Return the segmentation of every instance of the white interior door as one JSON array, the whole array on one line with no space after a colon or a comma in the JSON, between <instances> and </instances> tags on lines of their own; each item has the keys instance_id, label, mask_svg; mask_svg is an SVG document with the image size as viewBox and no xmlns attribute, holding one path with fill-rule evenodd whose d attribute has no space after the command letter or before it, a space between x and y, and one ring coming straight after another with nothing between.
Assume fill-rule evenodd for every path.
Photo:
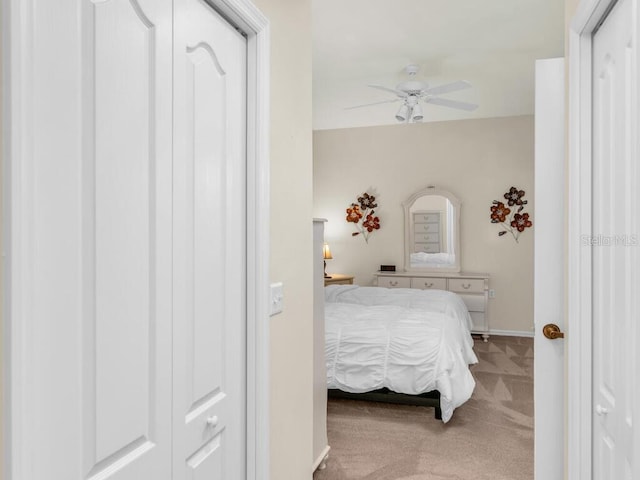
<instances>
[{"instance_id":1,"label":"white interior door","mask_svg":"<svg viewBox=\"0 0 640 480\"><path fill-rule=\"evenodd\" d=\"M246 39L204 2L197 0L175 0L174 88L174 339L174 479L241 479L246 477L246 312L244 307L246 295L245 254L246 248L245 159L246 131L245 122L246 100Z\"/></svg>"},{"instance_id":2,"label":"white interior door","mask_svg":"<svg viewBox=\"0 0 640 480\"><path fill-rule=\"evenodd\" d=\"M634 388L638 381L634 334L637 330L639 285L638 280L638 187L638 94L639 79L637 71L637 2L633 0L619 0L615 5L593 37L593 149L592 166L593 170L592 195L593 202L591 247L592 251L593 375L593 479L640 479L639 446L634 444L633 422L639 410Z\"/></svg>"},{"instance_id":3,"label":"white interior door","mask_svg":"<svg viewBox=\"0 0 640 480\"><path fill-rule=\"evenodd\" d=\"M107 479L112 480L169 479L171 462L171 80L171 0L144 0L78 1L64 0L54 3L36 0L20 12L23 30L21 82L12 82L13 138L10 173L8 291L12 346L11 373L11 475L11 479Z\"/></svg>"},{"instance_id":4,"label":"white interior door","mask_svg":"<svg viewBox=\"0 0 640 480\"><path fill-rule=\"evenodd\" d=\"M535 460L535 479L540 480L561 480L564 474L565 376L564 339L546 339L542 333L545 324L554 324L564 331L564 284L565 242L564 195L565 183L564 166L565 158L564 91L565 87L564 76L565 63L563 58L536 61L535 132L535 242L534 319L535 327L534 350Z\"/></svg>"},{"instance_id":5,"label":"white interior door","mask_svg":"<svg viewBox=\"0 0 640 480\"><path fill-rule=\"evenodd\" d=\"M640 479L640 429L633 426L640 414L640 405L637 400L640 393L640 356L634 352L640 344L640 330L637 325L638 307L638 189L639 92L637 35L640 24L637 0L582 0L571 24L570 40L571 72L570 78L571 114L569 241L569 346L568 350L569 394L568 476L570 480Z\"/></svg>"},{"instance_id":6,"label":"white interior door","mask_svg":"<svg viewBox=\"0 0 640 480\"><path fill-rule=\"evenodd\" d=\"M98 480L241 479L247 476L246 430L254 428L246 420L246 267L246 77L247 47L245 39L202 2L194 0L58 0L11 3L10 152L5 182L8 187L6 315L10 340L7 473L12 480ZM257 455L256 448L250 453L257 466L264 463ZM261 173L254 151L252 168Z\"/></svg>"}]
</instances>

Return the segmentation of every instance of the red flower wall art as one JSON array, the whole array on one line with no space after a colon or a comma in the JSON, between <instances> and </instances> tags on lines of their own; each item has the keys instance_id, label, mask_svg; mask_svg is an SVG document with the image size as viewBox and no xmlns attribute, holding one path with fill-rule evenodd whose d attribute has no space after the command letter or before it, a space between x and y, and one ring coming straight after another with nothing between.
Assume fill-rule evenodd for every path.
<instances>
[{"instance_id":1,"label":"red flower wall art","mask_svg":"<svg viewBox=\"0 0 640 480\"><path fill-rule=\"evenodd\" d=\"M494 200L490 208L490 215L491 223L500 224L501 228L497 235L501 236L510 233L517 243L520 235L526 228L533 226L528 213L522 212L529 201L523 199L525 195L525 191L512 186L510 190L503 195L504 201Z\"/></svg>"},{"instance_id":2,"label":"red flower wall art","mask_svg":"<svg viewBox=\"0 0 640 480\"><path fill-rule=\"evenodd\" d=\"M362 236L368 244L369 235L380 228L380 222L379 217L375 216L375 209L378 206L375 202L375 197L365 192L363 195L357 198L357 203L352 203L350 207L346 209L346 222L353 223L357 231L351 235L353 236L363 235Z\"/></svg>"}]
</instances>

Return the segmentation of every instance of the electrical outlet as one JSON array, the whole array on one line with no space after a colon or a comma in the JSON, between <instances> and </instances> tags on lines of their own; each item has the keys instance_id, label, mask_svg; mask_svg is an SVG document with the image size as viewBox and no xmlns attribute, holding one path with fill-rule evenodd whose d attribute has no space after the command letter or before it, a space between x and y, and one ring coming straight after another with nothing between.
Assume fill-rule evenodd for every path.
<instances>
[{"instance_id":1,"label":"electrical outlet","mask_svg":"<svg viewBox=\"0 0 640 480\"><path fill-rule=\"evenodd\" d=\"M495 291L494 289L490 289L489 292L489 298L495 298Z\"/></svg>"},{"instance_id":2,"label":"electrical outlet","mask_svg":"<svg viewBox=\"0 0 640 480\"><path fill-rule=\"evenodd\" d=\"M281 313L283 310L284 305L283 284L282 282L278 282L270 285L270 315L272 316Z\"/></svg>"}]
</instances>

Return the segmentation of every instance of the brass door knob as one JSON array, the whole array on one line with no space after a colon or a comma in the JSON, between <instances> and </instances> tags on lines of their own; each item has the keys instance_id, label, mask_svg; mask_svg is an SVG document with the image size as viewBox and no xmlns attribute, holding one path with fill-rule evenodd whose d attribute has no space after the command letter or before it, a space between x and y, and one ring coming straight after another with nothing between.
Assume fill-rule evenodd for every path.
<instances>
[{"instance_id":1,"label":"brass door knob","mask_svg":"<svg viewBox=\"0 0 640 480\"><path fill-rule=\"evenodd\" d=\"M548 324L543 327L543 333L545 337L549 339L553 339L564 338L564 334L557 325L553 324Z\"/></svg>"}]
</instances>

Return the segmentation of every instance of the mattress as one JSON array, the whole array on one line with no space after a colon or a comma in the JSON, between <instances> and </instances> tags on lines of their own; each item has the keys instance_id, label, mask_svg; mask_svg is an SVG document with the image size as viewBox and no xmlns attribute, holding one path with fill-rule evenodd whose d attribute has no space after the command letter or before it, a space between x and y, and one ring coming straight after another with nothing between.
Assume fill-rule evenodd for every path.
<instances>
[{"instance_id":1,"label":"mattress","mask_svg":"<svg viewBox=\"0 0 640 480\"><path fill-rule=\"evenodd\" d=\"M441 396L442 421L449 422L454 410L469 399L476 384L467 365L477 362L465 314L456 316L451 313L458 310L455 300L447 302L450 306L443 305L443 299L450 295L416 295L417 299L409 300L412 292L386 294L384 287L328 286L325 290L327 300L325 304L325 345L328 387L352 393L362 393L385 387L395 392L413 395L438 390ZM379 304L386 299L397 304ZM429 303L426 297L440 300ZM336 297L351 301L336 301ZM357 287L335 289L330 287ZM341 296L350 291L351 295Z\"/></svg>"}]
</instances>

